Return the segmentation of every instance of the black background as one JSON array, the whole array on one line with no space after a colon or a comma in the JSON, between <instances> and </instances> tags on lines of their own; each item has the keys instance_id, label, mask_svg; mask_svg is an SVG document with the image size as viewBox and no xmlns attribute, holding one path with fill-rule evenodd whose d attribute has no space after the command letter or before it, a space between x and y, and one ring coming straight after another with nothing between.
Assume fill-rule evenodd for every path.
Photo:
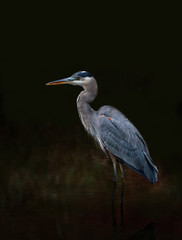
<instances>
[{"instance_id":1,"label":"black background","mask_svg":"<svg viewBox=\"0 0 182 240\"><path fill-rule=\"evenodd\" d=\"M2 122L14 125L40 125L50 122L66 128L80 124L76 110L75 101L80 89L67 86L54 88L45 86L46 82L69 76L78 70L86 70L92 73L98 81L99 87L99 96L93 104L95 108L105 104L113 105L122 111L138 128L152 147L152 151L157 155L176 155L177 158L181 158L181 134L182 100L181 93L182 85L181 81L182 71L180 25L180 15L177 8L169 5L155 6L133 5L129 7L124 5L118 6L113 4L80 6L74 3L70 6L32 5L23 6L16 4L4 8L3 27L1 31L0 88L1 103L0 108Z\"/></svg>"}]
</instances>

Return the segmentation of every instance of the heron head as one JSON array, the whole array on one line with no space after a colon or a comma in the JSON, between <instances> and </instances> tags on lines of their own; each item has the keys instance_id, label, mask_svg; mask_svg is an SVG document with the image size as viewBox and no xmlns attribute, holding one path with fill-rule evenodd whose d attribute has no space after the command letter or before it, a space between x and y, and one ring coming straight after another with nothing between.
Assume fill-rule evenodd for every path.
<instances>
[{"instance_id":1,"label":"heron head","mask_svg":"<svg viewBox=\"0 0 182 240\"><path fill-rule=\"evenodd\" d=\"M85 71L80 71L75 73L70 77L66 78L50 82L46 83L46 85L53 85L68 84L78 86L85 87L93 78L93 77L89 72Z\"/></svg>"}]
</instances>

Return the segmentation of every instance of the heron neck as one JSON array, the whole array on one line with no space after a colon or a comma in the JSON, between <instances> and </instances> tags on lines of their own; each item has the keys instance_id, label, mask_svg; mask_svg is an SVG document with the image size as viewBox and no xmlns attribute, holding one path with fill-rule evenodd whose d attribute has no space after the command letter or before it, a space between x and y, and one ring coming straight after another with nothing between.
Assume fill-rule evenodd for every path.
<instances>
[{"instance_id":1,"label":"heron neck","mask_svg":"<svg viewBox=\"0 0 182 240\"><path fill-rule=\"evenodd\" d=\"M91 82L87 83L82 87L84 87L84 91L81 92L77 99L77 105L81 105L88 104L92 102L93 102L96 97L98 92L98 88L96 80L93 78Z\"/></svg>"},{"instance_id":2,"label":"heron neck","mask_svg":"<svg viewBox=\"0 0 182 240\"><path fill-rule=\"evenodd\" d=\"M97 84L95 79L93 79L93 81L91 83L84 86L84 91L82 91L79 95L77 99L77 107L80 118L84 126L88 132L92 134L92 122L94 118L95 114L95 112L91 107L89 103L90 103L94 100L97 95L98 89Z\"/></svg>"}]
</instances>

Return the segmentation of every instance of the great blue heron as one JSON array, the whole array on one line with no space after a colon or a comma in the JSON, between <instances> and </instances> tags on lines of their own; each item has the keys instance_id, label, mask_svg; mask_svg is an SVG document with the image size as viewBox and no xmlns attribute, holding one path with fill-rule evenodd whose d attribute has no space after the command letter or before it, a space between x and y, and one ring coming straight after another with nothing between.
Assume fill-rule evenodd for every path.
<instances>
[{"instance_id":1,"label":"great blue heron","mask_svg":"<svg viewBox=\"0 0 182 240\"><path fill-rule=\"evenodd\" d=\"M93 110L89 104L94 100L97 95L98 91L97 83L95 79L91 74L86 71L79 71L74 74L70 77L59 80L53 81L46 84L47 85L52 85L67 84L84 87L82 88L85 90L80 93L77 99L77 107L80 118L87 132L97 141L101 148L109 157L113 161L114 175L114 181L117 182L117 173L116 164L118 161L121 171L121 177L124 178L124 171L122 165L125 164L137 172L142 175L152 183L155 183L157 180L158 169L153 162L151 157L146 143L143 138L139 132L131 122L119 111L115 108L111 106L105 106L101 107L98 111Z\"/></svg>"}]
</instances>

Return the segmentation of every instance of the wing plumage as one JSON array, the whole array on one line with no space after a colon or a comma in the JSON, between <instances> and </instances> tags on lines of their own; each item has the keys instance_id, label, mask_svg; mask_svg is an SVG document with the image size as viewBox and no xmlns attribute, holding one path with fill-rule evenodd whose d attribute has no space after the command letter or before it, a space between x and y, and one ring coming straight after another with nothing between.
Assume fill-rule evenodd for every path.
<instances>
[{"instance_id":1,"label":"wing plumage","mask_svg":"<svg viewBox=\"0 0 182 240\"><path fill-rule=\"evenodd\" d=\"M109 106L105 106L98 110L99 131L100 137L103 144L118 160L123 162L130 167L148 179L151 183L155 183L157 180L157 175L158 171L151 158L148 149L147 145L139 132L129 120L120 112L116 109Z\"/></svg>"}]
</instances>

